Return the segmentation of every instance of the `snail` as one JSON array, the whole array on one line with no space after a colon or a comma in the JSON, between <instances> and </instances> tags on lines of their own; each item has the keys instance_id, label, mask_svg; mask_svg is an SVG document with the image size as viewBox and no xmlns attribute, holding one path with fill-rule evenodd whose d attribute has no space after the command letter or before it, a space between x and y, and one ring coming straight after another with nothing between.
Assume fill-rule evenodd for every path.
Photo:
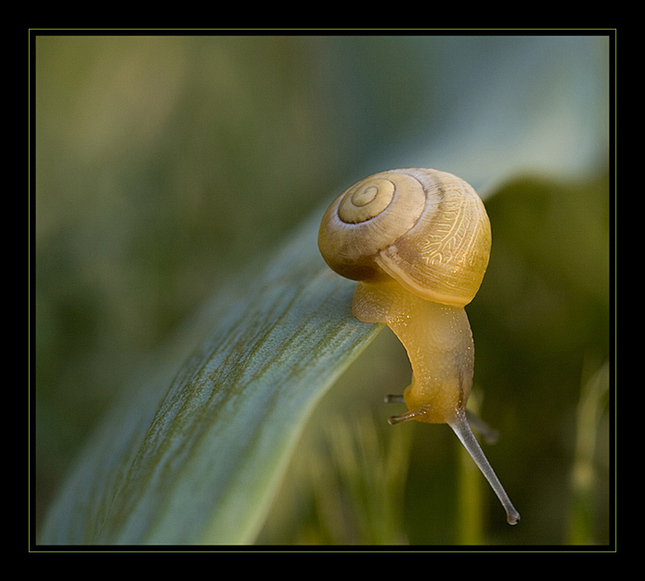
<instances>
[{"instance_id":1,"label":"snail","mask_svg":"<svg viewBox=\"0 0 645 581\"><path fill-rule=\"evenodd\" d=\"M389 419L390 424L414 421L450 426L487 479L505 510L508 524L515 525L520 517L487 459L470 427L466 406L473 380L474 346L470 325L464 308L476 295L488 266L491 244L490 222L483 203L473 188L463 180L449 173L432 169L408 168L377 173L360 181L343 192L331 205L322 218L318 239L319 250L328 266L343 277L358 281L353 297L352 312L359 321L388 325L406 348L412 368L412 381L401 396L389 396L386 401L405 402L409 411Z\"/></svg>"}]
</instances>

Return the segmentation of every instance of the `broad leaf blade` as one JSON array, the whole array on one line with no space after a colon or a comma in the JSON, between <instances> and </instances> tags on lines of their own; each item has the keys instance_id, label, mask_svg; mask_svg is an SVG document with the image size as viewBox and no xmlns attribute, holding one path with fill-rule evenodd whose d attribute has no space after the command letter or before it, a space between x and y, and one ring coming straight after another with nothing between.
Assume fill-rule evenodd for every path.
<instances>
[{"instance_id":1,"label":"broad leaf blade","mask_svg":"<svg viewBox=\"0 0 645 581\"><path fill-rule=\"evenodd\" d=\"M263 273L254 273L255 289L251 295L239 295L234 304L224 298L208 317L218 322L188 359L165 394L164 373L144 388L124 394L83 456L61 499L51 512L42 538L45 543L159 544L164 543L250 543L270 501L300 430L319 398L380 328L357 322L350 314L353 285L330 272L316 251L316 224L308 224Z\"/></svg>"}]
</instances>

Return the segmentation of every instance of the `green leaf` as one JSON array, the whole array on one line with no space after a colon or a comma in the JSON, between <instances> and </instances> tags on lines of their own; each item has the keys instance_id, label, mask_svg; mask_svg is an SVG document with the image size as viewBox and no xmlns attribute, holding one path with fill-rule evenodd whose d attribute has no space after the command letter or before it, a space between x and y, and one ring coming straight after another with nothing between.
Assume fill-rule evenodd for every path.
<instances>
[{"instance_id":1,"label":"green leaf","mask_svg":"<svg viewBox=\"0 0 645 581\"><path fill-rule=\"evenodd\" d=\"M252 541L272 498L290 453L312 408L338 376L380 328L359 322L350 315L353 284L333 274L324 264L316 249L317 224L310 223L290 240L264 272L252 272L240 282L240 287L253 290L236 292L236 300L219 298L203 317L215 324L170 383L164 370L141 390L126 391L86 451L54 508L42 536L45 543L85 544L244 543ZM255 286L242 284L252 276Z\"/></svg>"},{"instance_id":2,"label":"green leaf","mask_svg":"<svg viewBox=\"0 0 645 581\"><path fill-rule=\"evenodd\" d=\"M350 313L354 284L331 273L318 254L316 238L321 208L293 235L263 270L253 266L226 287L202 313L136 376L112 407L77 460L48 513L39 542L47 544L231 544L252 542L263 522L294 447L315 404L382 327L358 322ZM441 131L431 132L401 163L389 161L372 168L375 172L396 165L423 165L453 171L476 186L483 198L492 193L497 184L523 171L587 172L605 154L604 128L595 122L603 100L589 104L588 79L605 74L602 67L589 73L586 51L549 50L551 41L538 43L542 52L533 55L534 44L527 41L518 54L493 71L477 71L477 91L472 90L474 79L467 76L445 90L437 87L437 99L448 104L456 93L464 96ZM555 62L559 76L551 83L544 83L544 74ZM446 68L461 58L463 54L446 55ZM500 87L514 87L500 100ZM567 132L553 132L565 121ZM563 53L570 59L561 64Z\"/></svg>"}]
</instances>

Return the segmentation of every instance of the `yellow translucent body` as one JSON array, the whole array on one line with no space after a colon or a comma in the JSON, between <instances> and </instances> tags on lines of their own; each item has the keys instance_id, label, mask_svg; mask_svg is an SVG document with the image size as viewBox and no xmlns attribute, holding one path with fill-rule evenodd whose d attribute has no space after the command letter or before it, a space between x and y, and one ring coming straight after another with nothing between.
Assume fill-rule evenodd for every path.
<instances>
[{"instance_id":1,"label":"yellow translucent body","mask_svg":"<svg viewBox=\"0 0 645 581\"><path fill-rule=\"evenodd\" d=\"M474 348L472 334L465 309L427 301L413 294L394 281L375 283L359 283L354 294L353 309L354 316L363 322L379 322L388 325L406 348L412 368L412 381L403 394L409 413L394 418L395 422L413 420L429 423L449 423L466 405L472 384L474 361Z\"/></svg>"},{"instance_id":2,"label":"yellow translucent body","mask_svg":"<svg viewBox=\"0 0 645 581\"><path fill-rule=\"evenodd\" d=\"M407 350L413 373L412 381L403 394L408 411L401 415L390 418L390 423L397 423L413 420L428 423L446 423L451 427L491 485L506 512L508 524L515 525L520 517L483 452L466 419L466 404L471 390L474 362L474 347L469 323L464 309L424 300L392 280L384 282L359 283L355 291L353 303L353 315L361 321L385 323L393 330Z\"/></svg>"}]
</instances>

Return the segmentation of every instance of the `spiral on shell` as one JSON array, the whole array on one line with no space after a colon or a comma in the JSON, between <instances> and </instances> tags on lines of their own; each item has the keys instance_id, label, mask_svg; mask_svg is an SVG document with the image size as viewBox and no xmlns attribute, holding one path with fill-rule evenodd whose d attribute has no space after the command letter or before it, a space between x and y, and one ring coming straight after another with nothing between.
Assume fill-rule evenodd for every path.
<instances>
[{"instance_id":1,"label":"spiral on shell","mask_svg":"<svg viewBox=\"0 0 645 581\"><path fill-rule=\"evenodd\" d=\"M449 173L430 169L408 168L378 173L363 179L346 190L333 202L323 217L318 240L321 253L328 265L339 274L348 278L367 282L393 278L409 290L428 300L456 306L464 306L472 300L480 286L488 263L491 243L490 224L483 203L472 187L463 180Z\"/></svg>"}]
</instances>

